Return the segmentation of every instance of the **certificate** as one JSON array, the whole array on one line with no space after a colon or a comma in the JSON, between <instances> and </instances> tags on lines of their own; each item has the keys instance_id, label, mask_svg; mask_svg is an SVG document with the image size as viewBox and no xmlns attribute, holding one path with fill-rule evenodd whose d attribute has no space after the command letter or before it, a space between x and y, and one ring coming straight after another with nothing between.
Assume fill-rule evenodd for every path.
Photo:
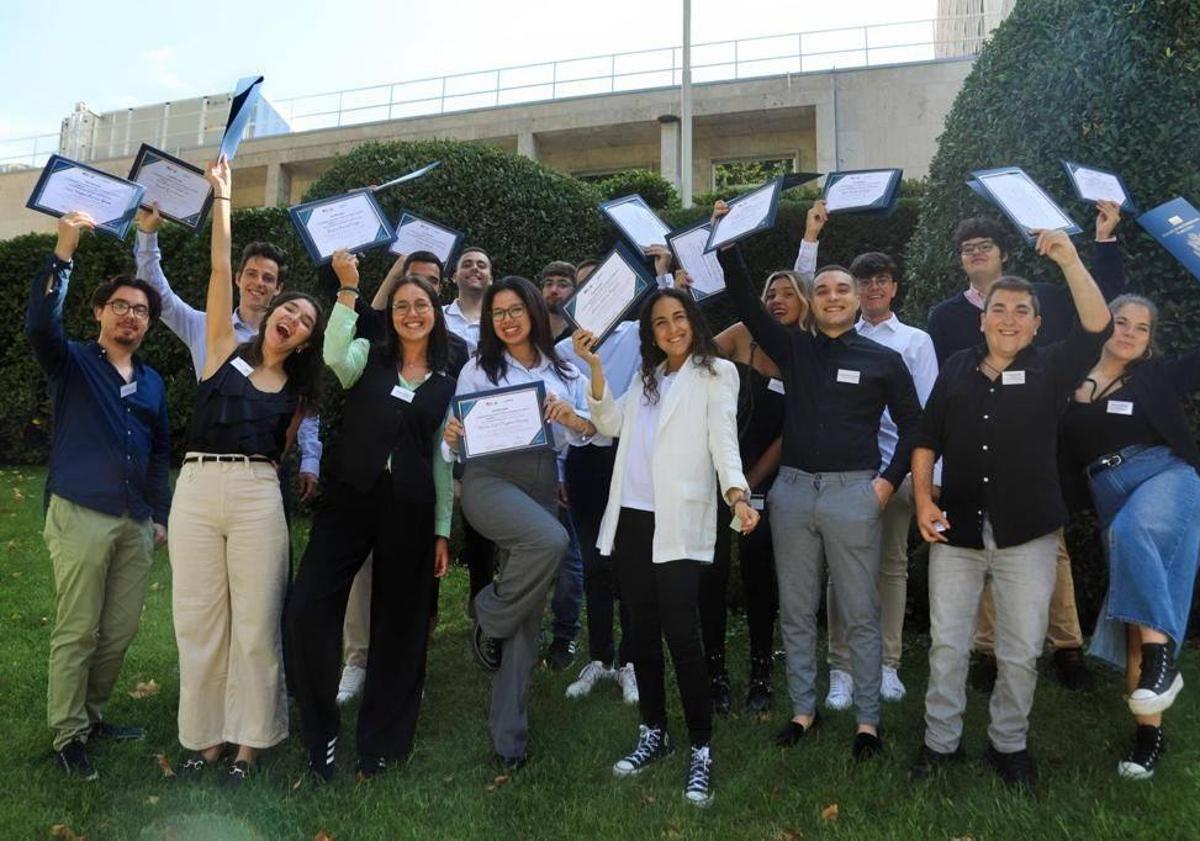
<instances>
[{"instance_id":1,"label":"certificate","mask_svg":"<svg viewBox=\"0 0 1200 841\"><path fill-rule=\"evenodd\" d=\"M642 251L651 246L656 245L666 246L670 228L651 209L640 195L635 194L601 203L598 207L618 228L628 241Z\"/></svg>"},{"instance_id":2,"label":"certificate","mask_svg":"<svg viewBox=\"0 0 1200 841\"><path fill-rule=\"evenodd\" d=\"M1200 211L1183 198L1175 198L1139 216L1137 222L1178 260L1195 278L1200 279Z\"/></svg>"},{"instance_id":3,"label":"certificate","mask_svg":"<svg viewBox=\"0 0 1200 841\"><path fill-rule=\"evenodd\" d=\"M409 255L419 251L428 251L438 256L444 266L448 268L464 237L463 233L437 224L407 211L403 211L396 226L396 239L389 248L391 253Z\"/></svg>"},{"instance_id":4,"label":"certificate","mask_svg":"<svg viewBox=\"0 0 1200 841\"><path fill-rule=\"evenodd\" d=\"M350 193L306 203L288 208L292 223L314 262L321 265L330 261L334 252L341 249L358 252L387 245L394 241L396 235L373 194L368 190L357 190Z\"/></svg>"},{"instance_id":5,"label":"certificate","mask_svg":"<svg viewBox=\"0 0 1200 841\"><path fill-rule=\"evenodd\" d=\"M129 180L143 185L146 189L140 204L147 208L157 202L162 216L194 230L201 226L213 200L211 187L205 179L202 169L143 143L131 168Z\"/></svg>"},{"instance_id":6,"label":"certificate","mask_svg":"<svg viewBox=\"0 0 1200 841\"><path fill-rule=\"evenodd\" d=\"M1019 167L1005 167L996 169L975 171L972 175L989 197L1008 217L1016 227L1026 242L1030 244L1034 243L1033 230L1063 230L1069 235L1080 233L1082 229L1058 206L1050 196Z\"/></svg>"},{"instance_id":7,"label":"certificate","mask_svg":"<svg viewBox=\"0 0 1200 841\"><path fill-rule=\"evenodd\" d=\"M232 97L229 114L218 152L218 159L223 156L229 161L233 159L245 129L252 117L260 97L260 88L263 81L263 76L252 76L240 79L237 83Z\"/></svg>"},{"instance_id":8,"label":"certificate","mask_svg":"<svg viewBox=\"0 0 1200 841\"><path fill-rule=\"evenodd\" d=\"M461 443L461 458L465 460L519 451L551 449L553 439L549 424L544 418L545 386L540 380L529 384L521 384L456 396L452 400L453 413L465 428Z\"/></svg>"},{"instance_id":9,"label":"certificate","mask_svg":"<svg viewBox=\"0 0 1200 841\"><path fill-rule=\"evenodd\" d=\"M394 186L420 178L442 165L440 161L435 161L430 164L386 182L373 188L376 193Z\"/></svg>"},{"instance_id":10,"label":"certificate","mask_svg":"<svg viewBox=\"0 0 1200 841\"><path fill-rule=\"evenodd\" d=\"M61 217L73 211L85 212L95 221L97 231L123 239L128 231L145 190L143 186L52 153L46 164L26 204L28 208L56 217Z\"/></svg>"},{"instance_id":11,"label":"certificate","mask_svg":"<svg viewBox=\"0 0 1200 841\"><path fill-rule=\"evenodd\" d=\"M825 183L823 196L828 213L846 213L885 214L893 210L898 194L902 173L901 169L882 169L836 172L829 174Z\"/></svg>"},{"instance_id":12,"label":"certificate","mask_svg":"<svg viewBox=\"0 0 1200 841\"><path fill-rule=\"evenodd\" d=\"M650 277L644 261L634 256L622 245L617 245L563 305L564 314L577 327L593 333L599 346L611 333L646 290L654 286L654 280Z\"/></svg>"},{"instance_id":13,"label":"certificate","mask_svg":"<svg viewBox=\"0 0 1200 841\"><path fill-rule=\"evenodd\" d=\"M1117 203L1124 212L1133 213L1137 210L1121 178L1115 173L1081 165L1064 159L1062 162L1077 195L1082 201L1111 201Z\"/></svg>"},{"instance_id":14,"label":"certificate","mask_svg":"<svg viewBox=\"0 0 1200 841\"><path fill-rule=\"evenodd\" d=\"M728 204L729 212L715 222L704 250L710 251L730 244L755 233L773 227L784 178L779 177L758 188L733 199Z\"/></svg>"},{"instance_id":15,"label":"certificate","mask_svg":"<svg viewBox=\"0 0 1200 841\"><path fill-rule=\"evenodd\" d=\"M725 290L725 278L716 251L705 251L711 231L711 224L706 219L688 228L672 233L668 239L668 243L680 266L690 277L692 281L691 292L695 300L700 301Z\"/></svg>"}]
</instances>

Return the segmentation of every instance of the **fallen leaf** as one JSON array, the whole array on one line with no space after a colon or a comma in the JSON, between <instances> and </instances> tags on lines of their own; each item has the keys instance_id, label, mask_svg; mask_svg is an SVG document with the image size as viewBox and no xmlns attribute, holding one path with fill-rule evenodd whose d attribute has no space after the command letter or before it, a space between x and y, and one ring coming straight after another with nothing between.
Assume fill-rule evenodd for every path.
<instances>
[{"instance_id":1,"label":"fallen leaf","mask_svg":"<svg viewBox=\"0 0 1200 841\"><path fill-rule=\"evenodd\" d=\"M156 581L151 583L150 588L151 591L157 591L161 589L161 583Z\"/></svg>"},{"instance_id":2,"label":"fallen leaf","mask_svg":"<svg viewBox=\"0 0 1200 841\"><path fill-rule=\"evenodd\" d=\"M77 835L71 828L63 824L55 824L50 829L50 835L63 841L87 841L86 836Z\"/></svg>"},{"instance_id":3,"label":"fallen leaf","mask_svg":"<svg viewBox=\"0 0 1200 841\"><path fill-rule=\"evenodd\" d=\"M137 682L134 690L127 693L132 699L143 699L158 694L160 687L154 679L145 682L141 681Z\"/></svg>"},{"instance_id":4,"label":"fallen leaf","mask_svg":"<svg viewBox=\"0 0 1200 841\"><path fill-rule=\"evenodd\" d=\"M13 487L13 496L15 500L19 502L24 500L24 495L19 488Z\"/></svg>"},{"instance_id":5,"label":"fallen leaf","mask_svg":"<svg viewBox=\"0 0 1200 841\"><path fill-rule=\"evenodd\" d=\"M174 778L176 775L169 761L167 753L155 754L157 763L165 778Z\"/></svg>"},{"instance_id":6,"label":"fallen leaf","mask_svg":"<svg viewBox=\"0 0 1200 841\"><path fill-rule=\"evenodd\" d=\"M18 578L22 577L23 573L20 571L15 571L10 574L12 578Z\"/></svg>"},{"instance_id":7,"label":"fallen leaf","mask_svg":"<svg viewBox=\"0 0 1200 841\"><path fill-rule=\"evenodd\" d=\"M330 835L322 829L315 835L314 841L334 841L334 837Z\"/></svg>"},{"instance_id":8,"label":"fallen leaf","mask_svg":"<svg viewBox=\"0 0 1200 841\"><path fill-rule=\"evenodd\" d=\"M152 796L148 796L145 802L149 805L157 805L160 799L158 796Z\"/></svg>"},{"instance_id":9,"label":"fallen leaf","mask_svg":"<svg viewBox=\"0 0 1200 841\"><path fill-rule=\"evenodd\" d=\"M646 794L641 796L640 801L642 805L649 805L655 803L657 799L652 795Z\"/></svg>"},{"instance_id":10,"label":"fallen leaf","mask_svg":"<svg viewBox=\"0 0 1200 841\"><path fill-rule=\"evenodd\" d=\"M17 545L17 539L10 539L6 544L6 548L10 551L16 550Z\"/></svg>"},{"instance_id":11,"label":"fallen leaf","mask_svg":"<svg viewBox=\"0 0 1200 841\"><path fill-rule=\"evenodd\" d=\"M832 823L837 821L839 810L838 805L835 803L829 805L822 810L821 815L822 820Z\"/></svg>"},{"instance_id":12,"label":"fallen leaf","mask_svg":"<svg viewBox=\"0 0 1200 841\"><path fill-rule=\"evenodd\" d=\"M774 841L801 841L803 835L797 830L783 829L776 836Z\"/></svg>"},{"instance_id":13,"label":"fallen leaf","mask_svg":"<svg viewBox=\"0 0 1200 841\"><path fill-rule=\"evenodd\" d=\"M48 624L48 617L44 616L39 619L40 620L39 624L42 626L47 626Z\"/></svg>"},{"instance_id":14,"label":"fallen leaf","mask_svg":"<svg viewBox=\"0 0 1200 841\"><path fill-rule=\"evenodd\" d=\"M303 783L305 777L301 776L292 784L291 789L294 791L299 790Z\"/></svg>"}]
</instances>

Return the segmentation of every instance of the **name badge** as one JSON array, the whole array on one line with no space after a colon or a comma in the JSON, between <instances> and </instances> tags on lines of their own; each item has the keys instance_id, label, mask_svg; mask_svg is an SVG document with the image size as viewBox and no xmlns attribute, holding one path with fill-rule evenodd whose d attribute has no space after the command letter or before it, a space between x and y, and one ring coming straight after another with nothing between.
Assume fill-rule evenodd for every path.
<instances>
[{"instance_id":1,"label":"name badge","mask_svg":"<svg viewBox=\"0 0 1200 841\"><path fill-rule=\"evenodd\" d=\"M1018 371L1006 371L1002 372L1002 385L1022 385L1026 383L1025 375L1026 373L1023 369Z\"/></svg>"},{"instance_id":2,"label":"name badge","mask_svg":"<svg viewBox=\"0 0 1200 841\"><path fill-rule=\"evenodd\" d=\"M240 357L236 357L231 361L232 366L244 376L248 377L253 373L254 369L250 364Z\"/></svg>"},{"instance_id":3,"label":"name badge","mask_svg":"<svg viewBox=\"0 0 1200 841\"><path fill-rule=\"evenodd\" d=\"M125 398L137 392L137 382L133 381L120 387L120 397ZM1130 404L1130 408L1132 408L1132 404ZM1114 401L1110 401L1110 403Z\"/></svg>"},{"instance_id":4,"label":"name badge","mask_svg":"<svg viewBox=\"0 0 1200 841\"><path fill-rule=\"evenodd\" d=\"M1107 413L1112 414L1129 416L1133 415L1134 405L1133 401L1109 400L1107 403Z\"/></svg>"},{"instance_id":5,"label":"name badge","mask_svg":"<svg viewBox=\"0 0 1200 841\"><path fill-rule=\"evenodd\" d=\"M400 385L395 385L390 393L392 397L402 400L407 403L411 403L415 396L415 392Z\"/></svg>"},{"instance_id":6,"label":"name badge","mask_svg":"<svg viewBox=\"0 0 1200 841\"><path fill-rule=\"evenodd\" d=\"M856 370L843 369L839 369L837 373L837 382L841 383L856 384L860 384L861 372Z\"/></svg>"},{"instance_id":7,"label":"name badge","mask_svg":"<svg viewBox=\"0 0 1200 841\"><path fill-rule=\"evenodd\" d=\"M749 502L751 508L757 511L761 511L765 510L766 502L765 496L761 494L751 494Z\"/></svg>"},{"instance_id":8,"label":"name badge","mask_svg":"<svg viewBox=\"0 0 1200 841\"><path fill-rule=\"evenodd\" d=\"M781 395L785 395L785 387L781 380L774 378L770 378L768 385L768 390L777 393Z\"/></svg>"}]
</instances>

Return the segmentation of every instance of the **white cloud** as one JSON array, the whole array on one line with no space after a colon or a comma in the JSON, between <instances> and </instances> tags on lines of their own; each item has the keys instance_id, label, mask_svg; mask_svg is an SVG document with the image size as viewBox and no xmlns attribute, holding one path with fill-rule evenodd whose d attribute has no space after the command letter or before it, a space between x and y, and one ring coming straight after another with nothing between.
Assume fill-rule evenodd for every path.
<instances>
[{"instance_id":1,"label":"white cloud","mask_svg":"<svg viewBox=\"0 0 1200 841\"><path fill-rule=\"evenodd\" d=\"M147 64L150 75L157 83L161 87L169 91L179 91L188 88L188 84L173 71L170 66L174 55L174 49L168 46L163 46L143 52L143 58Z\"/></svg>"}]
</instances>

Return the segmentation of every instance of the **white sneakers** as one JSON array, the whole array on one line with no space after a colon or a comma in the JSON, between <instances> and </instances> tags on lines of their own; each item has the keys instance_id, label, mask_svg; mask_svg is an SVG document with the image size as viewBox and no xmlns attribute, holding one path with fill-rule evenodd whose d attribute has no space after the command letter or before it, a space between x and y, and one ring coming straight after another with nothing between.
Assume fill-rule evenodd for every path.
<instances>
[{"instance_id":1,"label":"white sneakers","mask_svg":"<svg viewBox=\"0 0 1200 841\"><path fill-rule=\"evenodd\" d=\"M906 688L900 679L896 667L883 664L881 678L881 699L888 702L897 702L903 700L906 694Z\"/></svg>"},{"instance_id":2,"label":"white sneakers","mask_svg":"<svg viewBox=\"0 0 1200 841\"><path fill-rule=\"evenodd\" d=\"M849 708L853 701L853 679L850 673L839 669L831 669L829 673L830 686L825 701L825 705L828 709L837 710L844 710Z\"/></svg>"},{"instance_id":3,"label":"white sneakers","mask_svg":"<svg viewBox=\"0 0 1200 841\"><path fill-rule=\"evenodd\" d=\"M336 701L339 706L345 705L355 699L362 693L365 683L366 672L364 668L346 663L342 673L337 694Z\"/></svg>"},{"instance_id":4,"label":"white sneakers","mask_svg":"<svg viewBox=\"0 0 1200 841\"><path fill-rule=\"evenodd\" d=\"M619 669L612 668L600 661L591 661L581 670L577 679L568 686L565 693L567 698L580 698L589 694L597 684L603 681L616 681L621 689L624 703L635 704L639 700L635 671L632 663L628 663Z\"/></svg>"}]
</instances>

